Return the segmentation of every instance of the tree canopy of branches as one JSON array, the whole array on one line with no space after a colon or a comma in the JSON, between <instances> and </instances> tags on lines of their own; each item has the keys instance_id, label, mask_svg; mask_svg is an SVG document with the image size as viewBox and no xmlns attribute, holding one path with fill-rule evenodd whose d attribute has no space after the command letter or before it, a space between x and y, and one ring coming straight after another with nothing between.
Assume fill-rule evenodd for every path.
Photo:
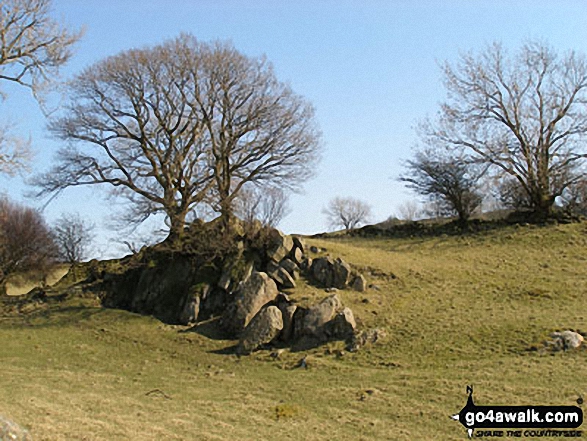
<instances>
[{"instance_id":1,"label":"tree canopy of branches","mask_svg":"<svg viewBox=\"0 0 587 441\"><path fill-rule=\"evenodd\" d=\"M328 205L323 211L327 218L329 225L333 228L343 227L347 232L355 228L361 224L368 222L371 215L371 207L365 202L355 198L349 197L336 197L330 201Z\"/></svg>"},{"instance_id":2,"label":"tree canopy of branches","mask_svg":"<svg viewBox=\"0 0 587 441\"><path fill-rule=\"evenodd\" d=\"M60 25L50 17L51 0L0 0L0 80L16 83L31 89L37 99L48 84L50 84L58 74L59 68L67 62L72 54L71 50L73 45L82 35L78 32L72 32ZM10 135L8 127L2 127L0 134L0 172L12 174L26 166L30 156L29 144L24 140Z\"/></svg>"},{"instance_id":3,"label":"tree canopy of branches","mask_svg":"<svg viewBox=\"0 0 587 441\"><path fill-rule=\"evenodd\" d=\"M243 188L235 202L235 213L247 223L251 223L256 220L261 222L264 227L276 227L279 222L289 213L287 196L282 189L273 187L268 188Z\"/></svg>"},{"instance_id":4,"label":"tree canopy of branches","mask_svg":"<svg viewBox=\"0 0 587 441\"><path fill-rule=\"evenodd\" d=\"M431 201L438 202L442 213L450 215L456 214L460 222L466 222L474 211L481 205L482 198L476 189L480 173L472 173L472 165L460 158L448 156L442 156L429 150L417 152L414 159L406 162L406 174L400 177L401 181L405 182L407 187L426 197Z\"/></svg>"},{"instance_id":5,"label":"tree canopy of branches","mask_svg":"<svg viewBox=\"0 0 587 441\"><path fill-rule=\"evenodd\" d=\"M440 145L447 146L466 154L478 162L489 165L493 172L515 179L526 194L534 212L540 217L549 216L556 197L581 177L585 153L585 136L587 129L587 64L584 57L574 52L559 56L545 44L531 42L524 45L515 56L509 56L500 44L495 43L479 53L463 55L458 63L444 65L444 81L450 97L441 107L439 119L422 123L421 132L425 142L432 147Z\"/></svg>"},{"instance_id":6,"label":"tree canopy of branches","mask_svg":"<svg viewBox=\"0 0 587 441\"><path fill-rule=\"evenodd\" d=\"M42 271L52 264L57 254L57 248L49 228L38 211L14 203L5 198L0 198L0 292L4 292L7 277L15 273L36 270Z\"/></svg>"},{"instance_id":7,"label":"tree canopy of branches","mask_svg":"<svg viewBox=\"0 0 587 441\"><path fill-rule=\"evenodd\" d=\"M79 263L88 257L88 253L93 239L93 226L86 222L78 215L65 214L59 218L53 228L54 239L59 249L59 258L63 261L72 264Z\"/></svg>"},{"instance_id":8,"label":"tree canopy of branches","mask_svg":"<svg viewBox=\"0 0 587 441\"><path fill-rule=\"evenodd\" d=\"M130 50L108 58L88 68L71 82L69 102L63 115L51 121L50 130L61 139L73 142L59 152L57 166L37 181L44 193L54 193L71 186L99 184L110 184L117 194L128 198L132 205L132 217L139 222L158 211L166 214L171 235L181 235L188 215L198 203L207 203L227 218L231 216L234 200L246 183L268 184L295 190L312 172L318 156L320 134L315 122L313 107L276 78L270 64L263 58L246 57L228 43L200 43L192 35L183 34L152 48Z\"/></svg>"}]
</instances>

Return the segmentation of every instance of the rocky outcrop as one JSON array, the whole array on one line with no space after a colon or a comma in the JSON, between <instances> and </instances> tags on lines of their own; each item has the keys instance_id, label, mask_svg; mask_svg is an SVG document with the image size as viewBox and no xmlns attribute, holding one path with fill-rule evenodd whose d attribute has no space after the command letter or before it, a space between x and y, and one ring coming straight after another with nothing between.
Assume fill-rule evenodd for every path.
<instances>
[{"instance_id":1,"label":"rocky outcrop","mask_svg":"<svg viewBox=\"0 0 587 441\"><path fill-rule=\"evenodd\" d=\"M284 325L281 312L277 306L269 306L260 310L254 317L241 335L237 349L237 354L248 354L263 345L269 343L276 338L283 329Z\"/></svg>"},{"instance_id":2,"label":"rocky outcrop","mask_svg":"<svg viewBox=\"0 0 587 441\"><path fill-rule=\"evenodd\" d=\"M302 307L280 290L294 295L296 287L303 279L334 292L347 288L363 289L367 281L345 261L320 254L313 259L306 254L312 250L301 238L288 236L275 229L256 231L245 237L243 228L235 228L229 241L223 229L216 233L212 225L202 223L186 231L186 235L194 234L194 239L179 251L169 244L164 243L148 248L133 256L110 262L92 262L82 265L70 276L80 291L99 298L104 306L125 309L138 313L152 315L166 323L186 325L206 321L210 318L219 318L215 323L226 332L226 337L239 339L239 352L248 353L269 344L291 345L302 338L320 342L336 339L349 339L357 326L352 311L344 307L340 297L334 294L313 305Z\"/></svg>"},{"instance_id":3,"label":"rocky outcrop","mask_svg":"<svg viewBox=\"0 0 587 441\"><path fill-rule=\"evenodd\" d=\"M283 327L282 331L280 335L280 340L284 342L288 342L292 340L293 336L294 328L294 316L297 309L297 305L291 304L283 304L285 305L278 306L282 314L283 323Z\"/></svg>"},{"instance_id":4,"label":"rocky outcrop","mask_svg":"<svg viewBox=\"0 0 587 441\"><path fill-rule=\"evenodd\" d=\"M276 282L279 288L284 290L295 289L296 285L294 278L282 267L278 267L276 270L270 273L271 278Z\"/></svg>"}]
</instances>

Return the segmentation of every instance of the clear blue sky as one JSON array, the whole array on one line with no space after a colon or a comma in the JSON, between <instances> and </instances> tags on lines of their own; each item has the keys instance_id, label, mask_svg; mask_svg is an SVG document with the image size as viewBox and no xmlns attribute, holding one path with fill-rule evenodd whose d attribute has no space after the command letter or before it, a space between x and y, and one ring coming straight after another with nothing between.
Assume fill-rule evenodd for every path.
<instances>
[{"instance_id":1,"label":"clear blue sky","mask_svg":"<svg viewBox=\"0 0 587 441\"><path fill-rule=\"evenodd\" d=\"M395 179L401 171L401 161L407 159L416 140L413 128L417 120L435 113L445 96L438 62L456 60L460 52L479 49L497 39L513 51L528 39L542 39L560 51L572 49L587 53L587 2L580 0L487 1L465 0L442 1L326 0L116 0L54 0L54 16L74 27L86 27L86 34L77 47L76 56L63 72L65 78L71 77L86 66L125 49L152 45L188 31L201 40L230 39L239 50L253 56L265 54L274 65L278 78L291 84L294 90L314 103L323 133L324 155L317 177L305 184L305 193L291 197L292 212L279 226L288 233L313 233L323 231L327 228L321 209L335 196L352 196L364 200L373 206L373 221L381 221L393 214L402 201L414 198ZM36 172L46 170L59 144L45 132L45 120L27 91L8 86L3 88L10 96L0 104L0 116L15 123L20 133L31 136L37 154L33 167ZM64 212L75 212L96 223L100 235L98 253L108 257L118 252L108 240L117 235L107 223L114 213L112 203L101 196L107 191L72 189L67 191L44 210L50 223ZM27 190L22 178L0 177L0 188L16 199L31 205L40 205L23 197Z\"/></svg>"}]
</instances>

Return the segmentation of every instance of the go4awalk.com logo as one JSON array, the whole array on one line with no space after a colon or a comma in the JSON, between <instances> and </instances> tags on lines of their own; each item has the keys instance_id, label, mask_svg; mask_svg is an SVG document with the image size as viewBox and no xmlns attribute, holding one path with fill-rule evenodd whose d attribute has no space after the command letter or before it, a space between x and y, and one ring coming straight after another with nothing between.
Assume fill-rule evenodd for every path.
<instances>
[{"instance_id":1,"label":"go4awalk.com logo","mask_svg":"<svg viewBox=\"0 0 587 441\"><path fill-rule=\"evenodd\" d=\"M452 419L460 422L467 430L469 438L476 437L529 437L536 438L559 437L582 437L582 431L576 429L580 427L583 421L583 413L581 408L577 406L478 406L473 402L473 386L467 386L468 399L464 408L457 414L453 415Z\"/></svg>"}]
</instances>

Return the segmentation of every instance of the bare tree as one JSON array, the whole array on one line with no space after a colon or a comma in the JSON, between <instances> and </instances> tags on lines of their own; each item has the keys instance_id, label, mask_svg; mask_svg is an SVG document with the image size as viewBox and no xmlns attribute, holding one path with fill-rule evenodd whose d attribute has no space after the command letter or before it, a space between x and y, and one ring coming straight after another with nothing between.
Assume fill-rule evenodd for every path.
<instances>
[{"instance_id":1,"label":"bare tree","mask_svg":"<svg viewBox=\"0 0 587 441\"><path fill-rule=\"evenodd\" d=\"M90 249L93 238L93 232L94 226L86 222L78 215L64 214L58 220L53 228L53 232L54 238L59 249L59 256L61 260L70 264L79 263L88 257L88 253Z\"/></svg>"},{"instance_id":2,"label":"bare tree","mask_svg":"<svg viewBox=\"0 0 587 441\"><path fill-rule=\"evenodd\" d=\"M361 224L368 222L371 215L371 207L365 202L355 198L349 197L336 197L330 201L327 207L322 211L326 215L329 223L332 228L343 227L347 232L355 228Z\"/></svg>"},{"instance_id":3,"label":"bare tree","mask_svg":"<svg viewBox=\"0 0 587 441\"><path fill-rule=\"evenodd\" d=\"M587 215L587 179L582 179L567 188L561 197L562 208L572 214L577 214L585 216Z\"/></svg>"},{"instance_id":4,"label":"bare tree","mask_svg":"<svg viewBox=\"0 0 587 441\"><path fill-rule=\"evenodd\" d=\"M57 248L49 228L38 211L14 203L5 198L0 198L0 293L4 293L7 277L14 273L35 270L45 271L53 262L57 254Z\"/></svg>"},{"instance_id":5,"label":"bare tree","mask_svg":"<svg viewBox=\"0 0 587 441\"><path fill-rule=\"evenodd\" d=\"M522 186L516 179L509 177L505 177L497 182L496 190L499 201L504 208L516 211L525 211L532 210L532 202L528 194Z\"/></svg>"},{"instance_id":6,"label":"bare tree","mask_svg":"<svg viewBox=\"0 0 587 441\"><path fill-rule=\"evenodd\" d=\"M51 0L0 0L0 80L17 83L30 89L36 98L40 99L42 93L58 74L59 68L70 59L72 46L81 36L81 32L72 32L52 19L50 15ZM25 168L30 156L30 143L20 138L12 136L8 128L4 126L0 130L0 172L12 174ZM4 96L0 89L0 96Z\"/></svg>"},{"instance_id":7,"label":"bare tree","mask_svg":"<svg viewBox=\"0 0 587 441\"><path fill-rule=\"evenodd\" d=\"M404 202L398 207L397 212L398 216L397 217L401 220L413 221L417 219L421 214L422 208L417 202L410 200Z\"/></svg>"},{"instance_id":8,"label":"bare tree","mask_svg":"<svg viewBox=\"0 0 587 441\"><path fill-rule=\"evenodd\" d=\"M461 222L466 223L472 214L481 204L482 198L476 189L481 173L473 171L473 166L461 158L439 155L438 151L425 150L416 153L415 159L406 162L406 172L399 180L405 182L407 187L426 197L431 201L438 202L443 214L456 214Z\"/></svg>"},{"instance_id":9,"label":"bare tree","mask_svg":"<svg viewBox=\"0 0 587 441\"><path fill-rule=\"evenodd\" d=\"M478 162L489 165L493 171L515 179L526 194L535 213L541 217L548 216L555 200L569 186L581 178L581 165L586 156L585 137L587 130L587 64L584 57L573 52L561 57L545 44L533 42L524 45L514 58L509 56L499 43L493 44L480 53L463 55L457 64L444 64L445 84L449 92L449 100L441 106L439 120L424 122L421 127L424 140L431 146L446 145L466 153Z\"/></svg>"},{"instance_id":10,"label":"bare tree","mask_svg":"<svg viewBox=\"0 0 587 441\"><path fill-rule=\"evenodd\" d=\"M283 218L287 215L289 211L287 195L282 189L273 187L267 188L243 188L235 202L235 214L246 222L251 223L256 220L260 221L263 226L272 227L276 227Z\"/></svg>"},{"instance_id":11,"label":"bare tree","mask_svg":"<svg viewBox=\"0 0 587 441\"><path fill-rule=\"evenodd\" d=\"M17 173L28 169L28 165L32 156L31 146L30 140L26 140L12 134L12 128L8 125L0 126L0 172L13 177Z\"/></svg>"},{"instance_id":12,"label":"bare tree","mask_svg":"<svg viewBox=\"0 0 587 441\"><path fill-rule=\"evenodd\" d=\"M59 152L58 165L36 182L41 186L41 194L55 193L72 186L110 183L117 195L125 196L132 204L134 218L139 223L158 211L167 215L171 236L181 236L188 215L198 204L209 203L227 217L232 211L232 202L246 183L260 183L296 187L311 172L317 155L319 133L315 127L312 107L275 78L271 67L264 58L248 58L228 44L198 42L192 35L183 35L153 48L127 51L100 62L89 68L72 81L70 88L71 99L63 116L52 121L50 127L53 133L65 140L77 142L78 149L70 145Z\"/></svg>"}]
</instances>

